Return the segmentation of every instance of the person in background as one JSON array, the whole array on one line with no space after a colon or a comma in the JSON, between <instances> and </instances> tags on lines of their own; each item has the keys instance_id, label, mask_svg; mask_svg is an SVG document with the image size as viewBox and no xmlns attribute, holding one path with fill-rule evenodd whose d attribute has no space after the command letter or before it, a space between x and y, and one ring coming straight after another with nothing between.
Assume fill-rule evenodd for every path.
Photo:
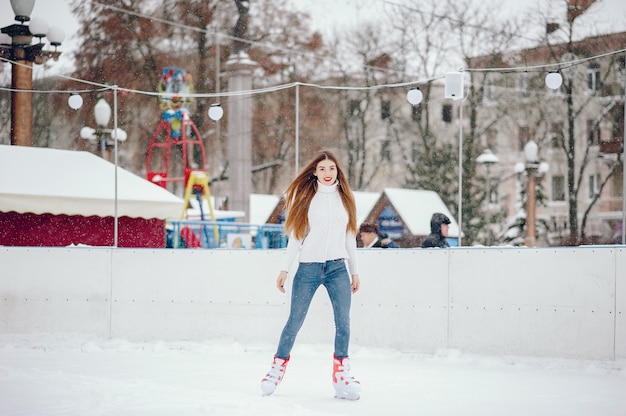
<instances>
[{"instance_id":1,"label":"person in background","mask_svg":"<svg viewBox=\"0 0 626 416\"><path fill-rule=\"evenodd\" d=\"M444 248L449 247L448 241L444 238L448 236L448 228L451 221L445 214L441 213L434 213L431 218L430 226L431 228L431 232L428 237L424 240L422 244L422 248L433 248L437 247Z\"/></svg>"},{"instance_id":2,"label":"person in background","mask_svg":"<svg viewBox=\"0 0 626 416\"><path fill-rule=\"evenodd\" d=\"M299 257L299 264L293 279L290 312L288 319L282 331L271 368L261 382L263 396L271 395L283 378L296 337L305 319L314 294L321 285L325 286L331 302L334 315L335 335L332 380L337 399L359 400L361 390L360 384L350 373L350 361L348 352L350 336L350 317L351 297L360 287L356 258L356 204L347 179L334 155L330 151L318 152L285 190L286 216L285 229L289 237L284 264L276 281L277 290L285 293L284 286L292 263Z\"/></svg>"},{"instance_id":3,"label":"person in background","mask_svg":"<svg viewBox=\"0 0 626 416\"><path fill-rule=\"evenodd\" d=\"M390 238L385 234L379 234L379 230L377 225L373 223L363 223L360 227L359 231L359 235L361 240L363 244L363 248L399 248L399 246Z\"/></svg>"}]
</instances>

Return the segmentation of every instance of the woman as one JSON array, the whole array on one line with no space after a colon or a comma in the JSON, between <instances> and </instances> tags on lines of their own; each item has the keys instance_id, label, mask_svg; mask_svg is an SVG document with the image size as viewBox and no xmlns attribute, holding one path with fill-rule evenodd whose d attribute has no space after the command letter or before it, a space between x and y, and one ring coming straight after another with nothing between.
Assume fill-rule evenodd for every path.
<instances>
[{"instance_id":1,"label":"woman","mask_svg":"<svg viewBox=\"0 0 626 416\"><path fill-rule=\"evenodd\" d=\"M276 281L277 289L284 293L288 271L299 254L299 264L293 280L290 314L282 332L271 369L262 380L261 387L264 395L271 395L283 378L295 339L304 321L313 296L320 285L324 285L329 295L333 309L336 332L335 337L332 380L338 398L357 400L360 396L360 383L350 376L350 365L348 354L350 331L350 315L351 294L357 292L360 286L356 260L356 208L353 194L335 156L327 150L319 153L300 173L287 189L285 197L287 214L285 228L290 238L287 246L285 263ZM346 260L351 278L346 267Z\"/></svg>"}]
</instances>

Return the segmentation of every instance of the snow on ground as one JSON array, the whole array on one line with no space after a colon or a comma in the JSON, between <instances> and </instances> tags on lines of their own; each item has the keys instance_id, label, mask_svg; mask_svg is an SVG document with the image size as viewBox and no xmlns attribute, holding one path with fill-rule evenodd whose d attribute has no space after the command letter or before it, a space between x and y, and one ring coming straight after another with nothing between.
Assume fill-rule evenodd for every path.
<instances>
[{"instance_id":1,"label":"snow on ground","mask_svg":"<svg viewBox=\"0 0 626 416\"><path fill-rule=\"evenodd\" d=\"M335 399L330 381L332 346L326 345L296 344L285 378L274 395L263 398L260 393L260 379L269 368L275 345L245 345L229 340L214 340L203 342L163 342L135 343L117 339L105 340L70 334L52 334L30 335L0 334L0 414L4 416L23 415L73 415L188 416L203 415L232 416L404 415L523 416L590 415L616 416L626 414L626 361L604 362L514 357L489 357L444 351L431 355L365 348L353 345L351 351L353 374L361 381L363 389L361 400L353 402Z\"/></svg>"}]
</instances>

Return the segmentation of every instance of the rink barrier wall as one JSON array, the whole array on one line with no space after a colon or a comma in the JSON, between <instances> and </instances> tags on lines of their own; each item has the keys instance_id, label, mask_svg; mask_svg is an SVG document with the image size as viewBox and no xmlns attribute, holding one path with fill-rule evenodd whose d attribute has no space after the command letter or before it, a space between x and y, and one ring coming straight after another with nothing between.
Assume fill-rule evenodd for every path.
<instances>
[{"instance_id":1,"label":"rink barrier wall","mask_svg":"<svg viewBox=\"0 0 626 416\"><path fill-rule=\"evenodd\" d=\"M612 360L626 357L626 246L589 246L556 248L485 248L357 250L362 288L352 299L351 340L353 346L374 347L431 353L443 348L485 354ZM79 333L134 341L173 340L199 341L217 338L229 338L244 343L276 343L289 312L290 279L287 294L276 291L275 281L284 259L284 250L204 250L0 247L0 331L4 333ZM298 338L298 342L332 344L334 335L332 312L326 291L322 289L316 293L311 309Z\"/></svg>"}]
</instances>

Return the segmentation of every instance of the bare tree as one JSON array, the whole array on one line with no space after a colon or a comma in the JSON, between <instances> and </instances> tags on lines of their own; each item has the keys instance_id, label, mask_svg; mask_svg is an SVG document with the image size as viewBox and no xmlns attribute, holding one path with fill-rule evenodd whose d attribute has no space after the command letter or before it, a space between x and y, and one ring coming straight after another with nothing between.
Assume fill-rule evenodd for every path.
<instances>
[{"instance_id":1,"label":"bare tree","mask_svg":"<svg viewBox=\"0 0 626 416\"><path fill-rule=\"evenodd\" d=\"M253 179L257 192L282 193L295 174L296 158L309 154L327 145L329 137L333 137L333 110L326 102L325 92L311 87L302 86L294 87L294 83L309 83L324 72L320 62L324 56L325 46L321 35L310 28L310 15L291 10L286 0L274 1L264 0L254 3L257 11L250 23L250 33L254 42L249 51L250 57L259 64L262 74L255 80L260 86L291 85L287 88L252 97L255 101L252 133L254 170ZM299 153L296 152L296 110L300 119L298 129Z\"/></svg>"},{"instance_id":2,"label":"bare tree","mask_svg":"<svg viewBox=\"0 0 626 416\"><path fill-rule=\"evenodd\" d=\"M331 79L345 88L335 92L334 101L341 125L341 146L346 153L347 170L353 189L362 190L380 186L380 180L376 183L377 178L392 171L388 168L394 163L391 145L393 136L394 110L396 92L383 86L399 81L404 74L396 70L397 66L394 60L395 45L384 35L387 31L383 25L366 24L354 30L338 35L333 41L330 55L339 75ZM362 88L351 88L357 85Z\"/></svg>"},{"instance_id":3,"label":"bare tree","mask_svg":"<svg viewBox=\"0 0 626 416\"><path fill-rule=\"evenodd\" d=\"M486 210L487 202L486 177L481 174L475 159L487 146L485 137L507 109L482 111L486 74L473 75L465 92L465 98L460 102L444 102L443 97L443 82L439 79L443 74L464 66L471 67L470 58L484 53L495 54L508 49L516 42L516 23L509 20L496 21L493 17L496 10L487 11L471 1L449 1L444 3L432 1L411 6L397 6L393 11L394 19L395 39L400 39L398 51L393 55L404 61L403 69L429 81L418 86L423 94L423 101L412 109L409 117L397 117L394 126L394 134L408 172L406 187L436 190L451 210L458 210L458 182L459 152L458 127L453 128L452 120L463 124L462 194L463 214L462 220L465 243L492 243L496 230L490 230L488 226L501 222L504 214L500 211ZM464 106L464 120L459 120L454 116L460 105Z\"/></svg>"},{"instance_id":4,"label":"bare tree","mask_svg":"<svg viewBox=\"0 0 626 416\"><path fill-rule=\"evenodd\" d=\"M462 205L464 237L467 243L480 243L490 245L494 243L506 214L504 210L491 208L491 182L478 167L477 157L486 149L496 145L488 139L500 119L506 116L508 111L506 107L486 106L485 89L489 86L486 73L472 73L463 105L467 108L468 128L464 128L462 158ZM455 36L457 46L465 67L471 67L472 58L478 54L498 55L520 43L519 34L523 26L519 19L494 20L493 16L498 11L493 9L488 11L471 1L458 2L448 1L448 19L446 20Z\"/></svg>"},{"instance_id":5,"label":"bare tree","mask_svg":"<svg viewBox=\"0 0 626 416\"><path fill-rule=\"evenodd\" d=\"M82 42L75 60L75 77L102 84L115 85L125 88L156 92L162 69L168 66L177 65L194 75L204 65L202 59L187 59L195 43L189 43L197 32L203 34L207 20L197 18L201 13L192 2L169 3L161 7L154 3L127 0L105 7L97 3L76 1L71 5L81 24L79 32ZM130 170L141 173L145 165L145 157L152 134L158 125L161 114L157 99L153 97L122 92L119 96L118 124L128 132L128 139L121 148L123 157L121 162ZM93 108L96 100L103 97L112 105L112 95L110 91L101 94L95 94L84 97L85 104L79 111L88 126L93 123ZM197 31L166 24L173 15L190 26L202 29ZM201 34L195 41L199 48L205 38ZM198 112L191 108L192 116ZM150 19L152 15L159 19ZM202 84L202 77L197 77Z\"/></svg>"},{"instance_id":6,"label":"bare tree","mask_svg":"<svg viewBox=\"0 0 626 416\"><path fill-rule=\"evenodd\" d=\"M545 144L559 150L566 165L566 173L569 237L560 243L576 245L588 241L585 228L594 205L598 202L602 191L621 165L619 153L615 162L610 165L597 185L597 190L588 202L580 196L586 186L587 173L596 162L598 155L602 155L602 148L601 125L606 123L614 128L608 133L611 139L619 134L618 127L623 119L623 113L616 104L622 100L621 94L623 89L619 82L621 71L624 67L624 56L614 54L602 58L584 61L584 64L568 65L559 71L563 79L563 84L555 99L550 100L550 108L545 107L545 100L535 103L543 115L538 119L547 124L543 129L544 135L537 134L538 138L543 136ZM545 26L551 28L545 38L547 61L553 63L584 60L602 52L609 52L621 48L626 37L597 35L580 40L578 34L584 27L578 22L592 2L577 0L562 0L567 12L556 24L552 19L543 18ZM562 134L550 135L551 130L550 123L554 124L555 120L562 120Z\"/></svg>"},{"instance_id":7,"label":"bare tree","mask_svg":"<svg viewBox=\"0 0 626 416\"><path fill-rule=\"evenodd\" d=\"M442 89L433 82L445 72L460 66L458 57L451 53L450 36L445 7L442 10L437 2L433 1L408 7L398 6L391 10L396 35L400 40L400 49L397 54L403 62L402 69L420 79L429 80L424 84L418 85L423 95L423 101L411 109L409 118L401 118L394 126L394 135L406 168L405 185L410 188L434 190L440 195L448 207L452 208L458 206L456 201L458 153L455 136L450 127L441 122L441 112L436 110L442 108Z\"/></svg>"}]
</instances>

